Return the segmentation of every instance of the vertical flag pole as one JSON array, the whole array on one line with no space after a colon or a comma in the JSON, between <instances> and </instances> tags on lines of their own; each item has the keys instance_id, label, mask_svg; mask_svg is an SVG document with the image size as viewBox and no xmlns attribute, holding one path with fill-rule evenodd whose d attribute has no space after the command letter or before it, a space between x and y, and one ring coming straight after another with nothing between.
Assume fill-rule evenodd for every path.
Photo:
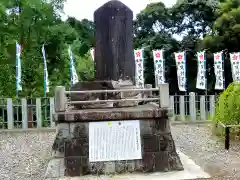
<instances>
[{"instance_id":1,"label":"vertical flag pole","mask_svg":"<svg viewBox=\"0 0 240 180\"><path fill-rule=\"evenodd\" d=\"M197 52L197 56L198 68L197 76L196 87L198 89L203 90L203 92L204 92L206 96L207 94L207 80L206 75L207 71L206 64L206 54L204 49L203 51Z\"/></svg>"},{"instance_id":2,"label":"vertical flag pole","mask_svg":"<svg viewBox=\"0 0 240 180\"><path fill-rule=\"evenodd\" d=\"M136 49L134 50L135 64L136 71L135 74L135 82L136 86L140 88L144 88L144 66L143 68L144 64L144 49Z\"/></svg>"},{"instance_id":3,"label":"vertical flag pole","mask_svg":"<svg viewBox=\"0 0 240 180\"><path fill-rule=\"evenodd\" d=\"M21 48L20 43L19 45L17 41L16 44L16 90L17 106L17 121L19 121L19 113L18 108L19 102L18 97L19 99L19 91L23 90L22 89L21 80L21 63L20 59L21 53Z\"/></svg>"},{"instance_id":4,"label":"vertical flag pole","mask_svg":"<svg viewBox=\"0 0 240 180\"><path fill-rule=\"evenodd\" d=\"M18 47L19 49L18 44L16 41L16 100L17 104L18 105L19 99L18 101L19 96L18 92L19 88L19 83L18 85L19 82L19 78L18 80L19 77L19 73L18 75L19 71L18 68L19 70L19 66L18 62L19 64L18 57L19 59L18 54ZM16 112L17 114L17 120L18 122L19 115L18 114L19 114L18 110L18 106L17 105L16 111L18 112Z\"/></svg>"},{"instance_id":5,"label":"vertical flag pole","mask_svg":"<svg viewBox=\"0 0 240 180\"><path fill-rule=\"evenodd\" d=\"M174 53L176 65L177 70L178 84L179 91L181 91L186 92L187 90L186 86L187 82L186 71L186 58L185 51L182 52Z\"/></svg>"},{"instance_id":6,"label":"vertical flag pole","mask_svg":"<svg viewBox=\"0 0 240 180\"><path fill-rule=\"evenodd\" d=\"M19 69L18 64L18 47L19 49L18 44L16 41L16 63L15 61L16 65L16 97L18 100L18 87L19 89L18 84L18 67Z\"/></svg>"},{"instance_id":7,"label":"vertical flag pole","mask_svg":"<svg viewBox=\"0 0 240 180\"><path fill-rule=\"evenodd\" d=\"M46 99L46 95L49 91L49 87L48 74L47 68L46 55L44 45L43 43L42 48L42 52L44 67L44 96Z\"/></svg>"},{"instance_id":8,"label":"vertical flag pole","mask_svg":"<svg viewBox=\"0 0 240 180\"><path fill-rule=\"evenodd\" d=\"M71 82L71 86L72 86L78 82L79 82L79 79L74 65L72 51L71 52L71 48L69 45L68 51L70 62L70 72Z\"/></svg>"},{"instance_id":9,"label":"vertical flag pole","mask_svg":"<svg viewBox=\"0 0 240 180\"><path fill-rule=\"evenodd\" d=\"M44 67L44 110L45 120L47 120L47 110L48 102L46 96L49 91L49 87L48 74L47 67L46 56L44 44L42 46L42 52Z\"/></svg>"},{"instance_id":10,"label":"vertical flag pole","mask_svg":"<svg viewBox=\"0 0 240 180\"><path fill-rule=\"evenodd\" d=\"M232 72L233 83L234 82L240 82L240 72L239 74L240 66L240 61L239 63L240 56L240 52L235 52L233 53L228 54L230 55L231 68Z\"/></svg>"},{"instance_id":11,"label":"vertical flag pole","mask_svg":"<svg viewBox=\"0 0 240 180\"><path fill-rule=\"evenodd\" d=\"M205 85L205 97L207 97L207 93L208 95L207 90L207 60L206 49L204 52L204 71Z\"/></svg>"},{"instance_id":12,"label":"vertical flag pole","mask_svg":"<svg viewBox=\"0 0 240 180\"><path fill-rule=\"evenodd\" d=\"M221 52L214 53L214 68L216 80L215 85L215 90L223 90L225 89L224 85L225 86L224 72L224 64L223 51L219 51Z\"/></svg>"},{"instance_id":13,"label":"vertical flag pole","mask_svg":"<svg viewBox=\"0 0 240 180\"><path fill-rule=\"evenodd\" d=\"M185 84L185 97L183 98L187 97L187 96L189 92L188 93L187 83L187 79L186 72L187 68L185 67L187 67L186 62L186 52L187 52L185 49L184 54L184 64L185 70L184 70ZM184 106L185 106L185 105L184 104Z\"/></svg>"},{"instance_id":14,"label":"vertical flag pole","mask_svg":"<svg viewBox=\"0 0 240 180\"><path fill-rule=\"evenodd\" d=\"M95 54L95 48L94 47L90 49L91 58L92 58L94 65L94 77L96 77L96 67Z\"/></svg>"},{"instance_id":15,"label":"vertical flag pole","mask_svg":"<svg viewBox=\"0 0 240 180\"><path fill-rule=\"evenodd\" d=\"M164 56L163 56L164 51L163 49L159 50L159 49L157 50L153 50L152 53L153 53L154 67L155 83L155 87L157 87L161 84L164 84L165 82L165 67Z\"/></svg>"}]
</instances>

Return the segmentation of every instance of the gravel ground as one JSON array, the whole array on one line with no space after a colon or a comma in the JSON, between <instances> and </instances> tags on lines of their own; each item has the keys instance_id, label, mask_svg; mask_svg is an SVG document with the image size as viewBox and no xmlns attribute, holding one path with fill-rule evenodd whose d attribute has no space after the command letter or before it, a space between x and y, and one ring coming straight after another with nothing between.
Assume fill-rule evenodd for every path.
<instances>
[{"instance_id":1,"label":"gravel ground","mask_svg":"<svg viewBox=\"0 0 240 180\"><path fill-rule=\"evenodd\" d=\"M51 157L51 147L55 136L55 132L39 132L41 133L33 132L28 133L10 133L8 134L4 133L0 133L0 180L44 180L43 176L45 173L46 167L48 163L49 157Z\"/></svg>"},{"instance_id":2,"label":"gravel ground","mask_svg":"<svg viewBox=\"0 0 240 180\"><path fill-rule=\"evenodd\" d=\"M39 133L33 132L28 133L0 133L0 180L43 180L45 171L49 160L51 156L51 147L55 136L55 132L43 132ZM229 180L227 179L235 180L240 179L240 143L232 145L229 152L224 149L224 143L211 136L211 129L206 125L172 125L172 133L177 147L181 149L182 152L189 156L208 173L213 176L212 180Z\"/></svg>"},{"instance_id":3,"label":"gravel ground","mask_svg":"<svg viewBox=\"0 0 240 180\"><path fill-rule=\"evenodd\" d=\"M203 170L211 175L213 177L210 179L223 180L229 180L227 179L235 180L240 179L240 143L231 143L230 151L224 150L224 142L212 136L211 129L208 125L177 125L172 127L172 133L175 140L176 145L181 151L187 155L197 164L202 167Z\"/></svg>"}]
</instances>

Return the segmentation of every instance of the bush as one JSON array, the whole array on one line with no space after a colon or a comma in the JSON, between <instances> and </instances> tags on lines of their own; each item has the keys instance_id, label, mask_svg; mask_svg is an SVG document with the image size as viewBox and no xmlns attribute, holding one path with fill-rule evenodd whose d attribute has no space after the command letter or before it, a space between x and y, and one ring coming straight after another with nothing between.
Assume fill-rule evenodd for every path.
<instances>
[{"instance_id":1,"label":"bush","mask_svg":"<svg viewBox=\"0 0 240 180\"><path fill-rule=\"evenodd\" d=\"M234 82L230 84L226 90L221 93L216 103L215 108L215 114L214 119L215 123L219 122L219 121L226 125L238 125L240 121L240 83L238 82Z\"/></svg>"}]
</instances>

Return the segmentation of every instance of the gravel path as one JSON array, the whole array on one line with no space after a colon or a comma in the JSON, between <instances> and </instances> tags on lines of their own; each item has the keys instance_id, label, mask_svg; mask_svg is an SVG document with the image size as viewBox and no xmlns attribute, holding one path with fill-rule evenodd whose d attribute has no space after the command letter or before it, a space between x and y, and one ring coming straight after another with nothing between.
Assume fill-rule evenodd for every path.
<instances>
[{"instance_id":1,"label":"gravel path","mask_svg":"<svg viewBox=\"0 0 240 180\"><path fill-rule=\"evenodd\" d=\"M190 157L195 163L199 165L203 168L205 172L209 173L213 177L210 179L216 179L220 180L222 179L226 180L230 179L234 180L240 179L240 143L232 143L229 151L224 149L224 141L220 140L215 137L211 136L211 128L207 125L177 125L172 127L172 132L175 142L176 146L184 153Z\"/></svg>"},{"instance_id":2,"label":"gravel path","mask_svg":"<svg viewBox=\"0 0 240 180\"><path fill-rule=\"evenodd\" d=\"M39 133L33 132L28 133L0 133L0 180L43 180L45 171L50 157L51 157L51 147L55 136L55 132L43 132ZM177 147L181 149L182 152L189 156L207 172L214 177L210 179L222 180L226 180L230 179L234 180L240 179L240 143L232 146L229 152L223 149L224 143L211 136L211 129L206 125L172 125L172 133Z\"/></svg>"},{"instance_id":3,"label":"gravel path","mask_svg":"<svg viewBox=\"0 0 240 180\"><path fill-rule=\"evenodd\" d=\"M43 132L39 133L33 132L28 133L8 133L10 134L2 133L0 135L0 180L44 180L43 176L45 173L46 167L48 163L49 158L51 155L51 147L55 136L55 132Z\"/></svg>"}]
</instances>

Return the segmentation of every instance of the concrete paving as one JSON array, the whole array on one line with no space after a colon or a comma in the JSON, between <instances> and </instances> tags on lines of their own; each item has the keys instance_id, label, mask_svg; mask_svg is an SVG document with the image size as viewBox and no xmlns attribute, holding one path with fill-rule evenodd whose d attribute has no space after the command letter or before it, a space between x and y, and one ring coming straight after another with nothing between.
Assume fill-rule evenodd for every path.
<instances>
[{"instance_id":1,"label":"concrete paving","mask_svg":"<svg viewBox=\"0 0 240 180\"><path fill-rule=\"evenodd\" d=\"M145 174L137 173L125 174L110 176L103 176L105 175L99 176L86 176L70 178L71 177L62 177L63 173L64 172L60 172L63 167L62 163L58 160L52 160L50 161L47 169L46 176L49 176L51 173L51 177L56 176L54 177L59 177L59 180L111 180L161 180L183 180L192 179L190 180L202 178L200 179L209 178L210 178L210 175L202 170L199 166L194 163L190 158L178 150L177 151L180 157L184 167L184 171L165 172L153 173Z\"/></svg>"}]
</instances>

